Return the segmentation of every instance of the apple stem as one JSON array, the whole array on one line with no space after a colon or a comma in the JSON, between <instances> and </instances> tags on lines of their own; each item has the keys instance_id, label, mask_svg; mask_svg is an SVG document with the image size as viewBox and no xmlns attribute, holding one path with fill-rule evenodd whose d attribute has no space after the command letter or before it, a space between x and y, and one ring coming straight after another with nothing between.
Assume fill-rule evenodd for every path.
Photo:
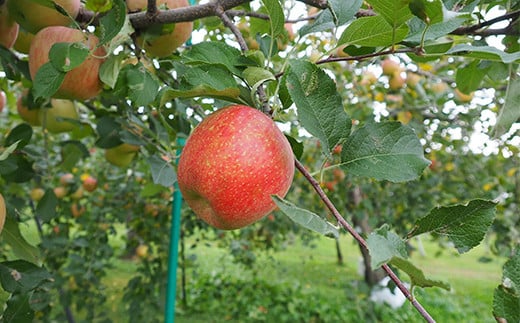
<instances>
[{"instance_id":1,"label":"apple stem","mask_svg":"<svg viewBox=\"0 0 520 323\"><path fill-rule=\"evenodd\" d=\"M364 248L368 250L368 246L366 241L342 216L328 197L319 184L319 183L310 173L300 161L295 158L295 166L307 180L315 190L320 198L336 219L341 227L350 233L359 244ZM387 273L389 277L396 285L421 315L428 322L435 322L435 321L422 305L415 299L413 295L387 264L384 264L380 267Z\"/></svg>"}]
</instances>

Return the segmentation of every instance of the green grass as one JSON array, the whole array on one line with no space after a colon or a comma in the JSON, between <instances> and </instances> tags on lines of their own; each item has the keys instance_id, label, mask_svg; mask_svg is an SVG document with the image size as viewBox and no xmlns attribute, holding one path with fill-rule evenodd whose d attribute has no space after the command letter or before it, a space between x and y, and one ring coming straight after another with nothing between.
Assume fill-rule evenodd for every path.
<instances>
[{"instance_id":1,"label":"green grass","mask_svg":"<svg viewBox=\"0 0 520 323\"><path fill-rule=\"evenodd\" d=\"M426 253L423 257L417 252L412 253L412 262L423 270L428 277L448 282L453 287L449 292L435 288L415 291L417 298L437 321L450 321L464 319L465 322L494 322L491 312L493 290L501 280L501 267L505 260L491 257L492 261L485 263L479 262L479 257L490 256L485 247L480 246L465 254L459 255L452 249L443 249L433 242L423 241ZM342 236L341 243L345 264L341 266L337 264L334 240L324 238L317 240L314 248L303 246L298 242L289 246L286 250L258 259L259 277L268 281L284 282L299 285L306 291L317 293L323 297L323 302L342 300L346 300L346 294L351 290L353 282L362 279L357 272L359 257L358 248L349 237ZM212 247L200 247L193 251L198 257L200 267L207 272L223 270L232 274L247 277L250 273L231 263L231 257L223 250ZM407 304L397 312L402 312L404 317L420 318L411 305ZM193 322L198 318L179 316L178 322ZM201 321L209 318L203 315ZM402 279L406 281L407 277L403 274ZM403 322L408 320L403 318Z\"/></svg>"}]
</instances>

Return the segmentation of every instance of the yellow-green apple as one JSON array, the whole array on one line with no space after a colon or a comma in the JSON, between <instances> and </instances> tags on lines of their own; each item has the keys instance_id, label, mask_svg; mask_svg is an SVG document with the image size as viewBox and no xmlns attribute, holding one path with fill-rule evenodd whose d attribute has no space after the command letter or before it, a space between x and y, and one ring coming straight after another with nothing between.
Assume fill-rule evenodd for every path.
<instances>
[{"instance_id":1,"label":"yellow-green apple","mask_svg":"<svg viewBox=\"0 0 520 323\"><path fill-rule=\"evenodd\" d=\"M397 73L401 73L401 68L398 62L395 61L389 58L384 59L381 64L383 75L391 76Z\"/></svg>"},{"instance_id":2,"label":"yellow-green apple","mask_svg":"<svg viewBox=\"0 0 520 323\"><path fill-rule=\"evenodd\" d=\"M402 77L400 72L395 72L397 73L392 74L389 79L389 86L391 90L397 90L401 89L404 85L406 80Z\"/></svg>"},{"instance_id":3,"label":"yellow-green apple","mask_svg":"<svg viewBox=\"0 0 520 323\"><path fill-rule=\"evenodd\" d=\"M168 30L158 35L153 35L145 30L143 30L141 35L137 39L137 44L146 51L147 55L151 57L165 57L170 55L190 38L193 28L193 22L182 22L174 24L173 28L167 28ZM157 6L169 9L175 9L189 6L188 0L157 0L156 2ZM128 10L132 12L144 10L147 6L147 0L126 0Z\"/></svg>"},{"instance_id":4,"label":"yellow-green apple","mask_svg":"<svg viewBox=\"0 0 520 323\"><path fill-rule=\"evenodd\" d=\"M27 54L29 53L30 47L31 42L34 37L34 34L28 32L21 28L20 28L18 33L18 37L17 37L13 47L16 51L20 53Z\"/></svg>"},{"instance_id":5,"label":"yellow-green apple","mask_svg":"<svg viewBox=\"0 0 520 323\"><path fill-rule=\"evenodd\" d=\"M54 193L58 199L62 199L63 198L67 195L68 191L65 187L61 186L60 186L53 188Z\"/></svg>"},{"instance_id":6,"label":"yellow-green apple","mask_svg":"<svg viewBox=\"0 0 520 323\"><path fill-rule=\"evenodd\" d=\"M48 131L52 133L56 133L67 132L73 130L77 125L73 122L66 119L78 120L79 118L74 102L69 100L55 99L51 99L51 108L43 108L39 109L40 113L40 121L41 125L45 127Z\"/></svg>"},{"instance_id":7,"label":"yellow-green apple","mask_svg":"<svg viewBox=\"0 0 520 323\"><path fill-rule=\"evenodd\" d=\"M1 91L0 92L0 112L2 112L6 104L6 96L5 92Z\"/></svg>"},{"instance_id":8,"label":"yellow-green apple","mask_svg":"<svg viewBox=\"0 0 520 323\"><path fill-rule=\"evenodd\" d=\"M38 108L29 109L26 103L27 97L27 91L25 91L18 97L17 102L17 109L18 113L22 119L23 120L33 126L40 126L41 124L39 113L40 113L40 109Z\"/></svg>"},{"instance_id":9,"label":"yellow-green apple","mask_svg":"<svg viewBox=\"0 0 520 323\"><path fill-rule=\"evenodd\" d=\"M256 109L241 105L233 105L221 109L210 115L195 128L188 139L179 159L178 170L178 185L187 203L202 220L219 229L228 230L241 228L255 222L275 209L275 205L271 198L273 194L284 197L292 183L294 172L294 158L289 142L271 119Z\"/></svg>"},{"instance_id":10,"label":"yellow-green apple","mask_svg":"<svg viewBox=\"0 0 520 323\"><path fill-rule=\"evenodd\" d=\"M472 92L468 94L462 92L457 88L455 88L454 91L455 96L455 100L456 102L465 103L471 102L472 98L473 100L474 93Z\"/></svg>"},{"instance_id":11,"label":"yellow-green apple","mask_svg":"<svg viewBox=\"0 0 520 323\"><path fill-rule=\"evenodd\" d=\"M37 202L41 200L45 194L45 190L42 188L38 187L32 189L29 194L32 200Z\"/></svg>"},{"instance_id":12,"label":"yellow-green apple","mask_svg":"<svg viewBox=\"0 0 520 323\"><path fill-rule=\"evenodd\" d=\"M6 214L6 206L5 201L1 193L0 196L0 234L1 234L5 222Z\"/></svg>"},{"instance_id":13,"label":"yellow-green apple","mask_svg":"<svg viewBox=\"0 0 520 323\"><path fill-rule=\"evenodd\" d=\"M98 184L97 179L91 176L88 176L83 180L82 185L85 190L89 192L93 192L97 187Z\"/></svg>"},{"instance_id":14,"label":"yellow-green apple","mask_svg":"<svg viewBox=\"0 0 520 323\"><path fill-rule=\"evenodd\" d=\"M85 61L81 64L67 73L61 86L53 97L64 99L88 100L98 95L102 88L102 84L99 78L99 69L104 60L106 53L104 47L97 47L98 39L95 35L88 35L77 29L59 26L51 26L43 29L36 34L31 43L29 54L29 68L31 76L34 79L37 72L41 66L49 61L49 51L54 44L60 42L72 43L77 42L81 42L88 46L93 53L89 54Z\"/></svg>"},{"instance_id":15,"label":"yellow-green apple","mask_svg":"<svg viewBox=\"0 0 520 323\"><path fill-rule=\"evenodd\" d=\"M122 144L105 150L105 159L110 163L121 168L127 167L132 161L136 155L140 147L136 145L132 145L127 143Z\"/></svg>"},{"instance_id":16,"label":"yellow-green apple","mask_svg":"<svg viewBox=\"0 0 520 323\"><path fill-rule=\"evenodd\" d=\"M149 248L148 246L144 244L140 244L136 249L136 255L141 258L147 257Z\"/></svg>"},{"instance_id":17,"label":"yellow-green apple","mask_svg":"<svg viewBox=\"0 0 520 323\"><path fill-rule=\"evenodd\" d=\"M419 74L412 72L408 71L406 75L406 82L407 86L411 87L415 87L420 81L421 80L421 76Z\"/></svg>"},{"instance_id":18,"label":"yellow-green apple","mask_svg":"<svg viewBox=\"0 0 520 323\"><path fill-rule=\"evenodd\" d=\"M11 48L14 44L16 40L19 30L19 26L9 13L5 3L0 6L0 45L1 45L7 48Z\"/></svg>"},{"instance_id":19,"label":"yellow-green apple","mask_svg":"<svg viewBox=\"0 0 520 323\"><path fill-rule=\"evenodd\" d=\"M81 2L80 0L53 0L53 2L63 8L68 15L68 16L61 13L55 8L51 8L37 3L37 1L31 0L7 0L9 12L22 28L30 32L35 33L47 26L67 26L71 24L78 14L80 8Z\"/></svg>"}]
</instances>

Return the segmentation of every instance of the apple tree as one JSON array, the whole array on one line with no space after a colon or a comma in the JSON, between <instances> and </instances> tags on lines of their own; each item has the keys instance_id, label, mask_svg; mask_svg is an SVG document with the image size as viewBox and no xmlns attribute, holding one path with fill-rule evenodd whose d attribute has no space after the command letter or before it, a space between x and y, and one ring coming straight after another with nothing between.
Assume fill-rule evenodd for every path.
<instances>
[{"instance_id":1,"label":"apple tree","mask_svg":"<svg viewBox=\"0 0 520 323\"><path fill-rule=\"evenodd\" d=\"M256 189L269 199L264 219L233 232L214 230L198 218L212 206L184 208L183 235L195 233L224 242L234 241L236 256L245 262L255 261L250 246L273 247L289 233L313 231L335 238L342 232L352 235L358 243L367 268L365 279L372 284L380 280L372 269L389 276L425 321L434 320L413 293L415 287L449 288L445 283L431 280L408 259L407 243L428 233L450 242L460 254L480 244L488 231L494 230L495 250L512 257L504 267L504 283L498 286L491 311L497 320L518 321L518 276L513 273L519 261L518 210L519 193L518 142L520 2L512 1L372 0L368 1L314 0L216 0L189 3L185 0L55 0L0 0L0 131L0 231L0 279L5 320L57 319L72 322L77 314L89 320L108 319L103 279L117 251L110 239L126 242L122 256L138 255L143 264L130 281L124 298L132 311L132 320L142 321L162 309L166 277L171 196L177 177L177 160L186 138L213 113L229 105L249 106L262 112L286 133L280 140L290 143L296 175L289 193ZM215 159L210 171L219 174L231 163L217 164L222 147L211 144L219 137L213 133L207 139L207 148L219 151L204 151L204 141L196 148ZM204 182L209 196L233 183ZM275 171L252 171L245 183L269 177ZM413 286L409 290L395 272L406 273ZM270 164L252 153L248 163ZM179 176L189 188L195 175ZM255 134L254 128L244 126L246 139ZM222 138L226 138L228 121L222 121ZM248 151L239 141L233 151ZM244 172L237 157L236 173Z\"/></svg>"}]
</instances>

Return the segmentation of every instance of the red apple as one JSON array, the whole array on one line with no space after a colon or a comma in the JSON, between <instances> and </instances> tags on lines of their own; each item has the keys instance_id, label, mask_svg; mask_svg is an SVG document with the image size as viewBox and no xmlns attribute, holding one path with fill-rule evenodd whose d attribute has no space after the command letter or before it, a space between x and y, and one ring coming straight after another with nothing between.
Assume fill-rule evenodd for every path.
<instances>
[{"instance_id":1,"label":"red apple","mask_svg":"<svg viewBox=\"0 0 520 323\"><path fill-rule=\"evenodd\" d=\"M6 214L6 206L5 201L1 193L0 196L0 234L1 234L5 222Z\"/></svg>"},{"instance_id":2,"label":"red apple","mask_svg":"<svg viewBox=\"0 0 520 323\"><path fill-rule=\"evenodd\" d=\"M0 92L0 112L2 112L6 104L6 97L5 92L1 91Z\"/></svg>"},{"instance_id":3,"label":"red apple","mask_svg":"<svg viewBox=\"0 0 520 323\"><path fill-rule=\"evenodd\" d=\"M270 196L276 194L283 198L287 192L294 176L294 158L289 142L271 119L256 109L247 106L233 105L219 110L209 116L196 127L187 141L179 160L178 169L178 184L187 203L202 220L219 229L229 230L241 228L255 222L275 209L275 205Z\"/></svg>"},{"instance_id":4,"label":"red apple","mask_svg":"<svg viewBox=\"0 0 520 323\"><path fill-rule=\"evenodd\" d=\"M98 95L102 88L102 84L98 76L100 67L104 60L106 53L104 48L100 47L95 50L93 55L89 55L82 64L68 72L62 84L54 96L55 98L85 100L90 99ZM29 66L31 77L34 78L39 68L44 64L49 61L48 54L53 44L60 42L83 42L92 50L98 45L98 38L93 35L88 35L79 30L60 26L51 26L43 29L35 35L31 43L29 54Z\"/></svg>"},{"instance_id":5,"label":"red apple","mask_svg":"<svg viewBox=\"0 0 520 323\"><path fill-rule=\"evenodd\" d=\"M137 39L138 45L145 50L148 56L153 57L165 57L171 55L177 48L183 44L190 38L193 28L193 22L183 22L175 24L172 30L160 35L155 35L147 34L145 29ZM188 0L157 0L156 4L160 7L164 5L168 9L174 9L189 6ZM147 6L147 0L126 0L128 11L132 12L144 10Z\"/></svg>"},{"instance_id":6,"label":"red apple","mask_svg":"<svg viewBox=\"0 0 520 323\"><path fill-rule=\"evenodd\" d=\"M93 192L97 187L97 179L91 176L87 176L83 181L82 185L85 190L89 192Z\"/></svg>"},{"instance_id":7,"label":"red apple","mask_svg":"<svg viewBox=\"0 0 520 323\"><path fill-rule=\"evenodd\" d=\"M18 34L19 26L14 19L10 16L5 3L0 6L0 45L1 45L7 48L11 48L14 44L16 40Z\"/></svg>"},{"instance_id":8,"label":"red apple","mask_svg":"<svg viewBox=\"0 0 520 323\"><path fill-rule=\"evenodd\" d=\"M80 8L81 2L80 0L52 0L57 4L63 8L67 12L70 17L62 14L54 8L50 8L40 4L33 0L7 0L8 4L9 12L18 23L26 30L30 32L35 33L47 26L67 26L71 24L78 14Z\"/></svg>"},{"instance_id":9,"label":"red apple","mask_svg":"<svg viewBox=\"0 0 520 323\"><path fill-rule=\"evenodd\" d=\"M40 122L49 132L54 133L58 133L71 131L78 125L66 119L78 120L79 118L74 102L69 100L51 99L51 108L44 108L40 109Z\"/></svg>"}]
</instances>

